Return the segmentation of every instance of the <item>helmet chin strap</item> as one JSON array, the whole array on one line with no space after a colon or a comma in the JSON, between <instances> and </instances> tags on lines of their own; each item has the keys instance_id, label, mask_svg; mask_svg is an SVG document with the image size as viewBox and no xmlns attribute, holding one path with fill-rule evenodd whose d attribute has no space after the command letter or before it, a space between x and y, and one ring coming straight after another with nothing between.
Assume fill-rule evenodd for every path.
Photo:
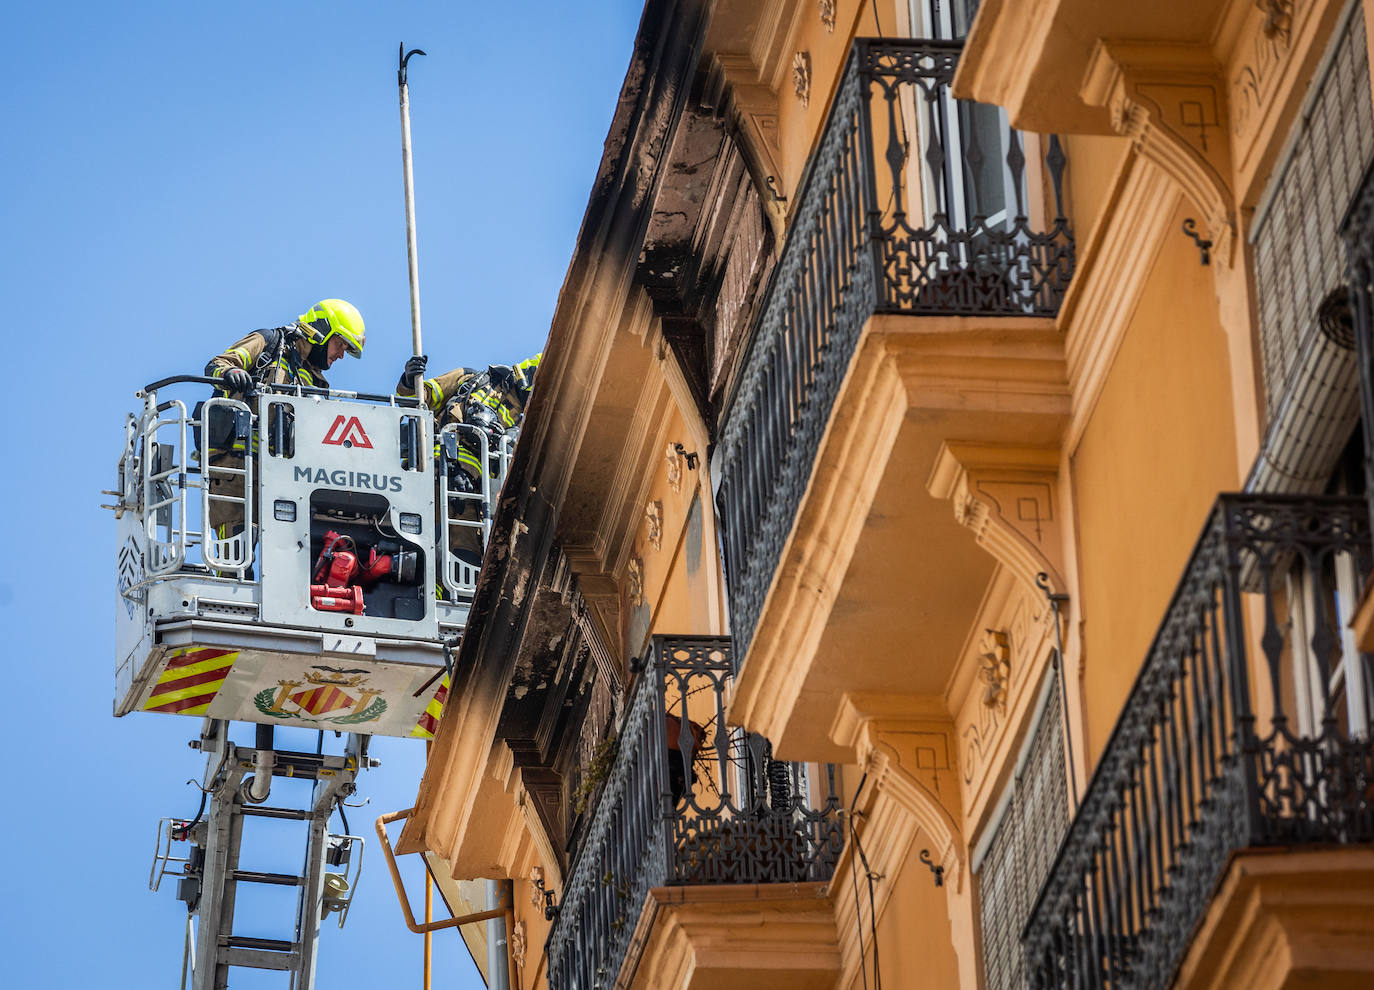
<instances>
[{"instance_id":1,"label":"helmet chin strap","mask_svg":"<svg viewBox=\"0 0 1374 990\"><path fill-rule=\"evenodd\" d=\"M323 362L327 356L328 345L326 341L318 343L311 343L310 348L306 356L306 363L316 370L327 370L327 365Z\"/></svg>"}]
</instances>

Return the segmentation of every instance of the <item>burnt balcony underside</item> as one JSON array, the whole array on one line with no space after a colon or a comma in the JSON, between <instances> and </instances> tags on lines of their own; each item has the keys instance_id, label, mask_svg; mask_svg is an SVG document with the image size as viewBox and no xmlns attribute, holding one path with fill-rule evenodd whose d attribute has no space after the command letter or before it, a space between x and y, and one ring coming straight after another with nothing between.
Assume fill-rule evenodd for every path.
<instances>
[{"instance_id":1,"label":"burnt balcony underside","mask_svg":"<svg viewBox=\"0 0 1374 990\"><path fill-rule=\"evenodd\" d=\"M1074 270L1073 238L1061 204L1065 158L1057 138L1043 140L1044 160L1038 173L1048 180L1054 217L1041 229L1029 219L1025 136L1007 127L996 108L951 99L948 91L963 44L945 41L860 39L854 44L821 137L801 187L782 254L766 292L738 386L727 411L719 449L719 503L724 526L735 647L745 654L812 471L822 436L867 319L877 312L916 316L1051 317L1057 313Z\"/></svg>"},{"instance_id":2,"label":"burnt balcony underside","mask_svg":"<svg viewBox=\"0 0 1374 990\"><path fill-rule=\"evenodd\" d=\"M802 883L829 880L844 841L832 769L814 786L802 766L774 761L765 739L724 725L724 692L733 671L728 637L655 638L621 726L614 758L585 838L575 856L548 943L549 981L551 987L585 990L613 986L624 962L641 912L652 888L673 885Z\"/></svg>"},{"instance_id":3,"label":"burnt balcony underside","mask_svg":"<svg viewBox=\"0 0 1374 990\"><path fill-rule=\"evenodd\" d=\"M1355 713L1368 711L1369 655L1356 652L1344 627L1338 574L1365 576L1370 571L1369 518L1362 499L1223 494L1216 503L1023 934L1032 987L1168 987L1233 853L1256 847L1366 843L1374 841L1374 747Z\"/></svg>"}]
</instances>

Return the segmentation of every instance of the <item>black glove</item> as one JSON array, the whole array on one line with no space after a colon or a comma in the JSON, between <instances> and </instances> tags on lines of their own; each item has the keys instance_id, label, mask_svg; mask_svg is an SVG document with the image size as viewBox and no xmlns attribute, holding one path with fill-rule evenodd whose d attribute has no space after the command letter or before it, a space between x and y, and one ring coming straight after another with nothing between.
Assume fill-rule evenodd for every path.
<instances>
[{"instance_id":1,"label":"black glove","mask_svg":"<svg viewBox=\"0 0 1374 990\"><path fill-rule=\"evenodd\" d=\"M488 369L488 377L492 385L500 390L509 391L515 389L516 377L512 368L505 365L490 365Z\"/></svg>"},{"instance_id":2,"label":"black glove","mask_svg":"<svg viewBox=\"0 0 1374 990\"><path fill-rule=\"evenodd\" d=\"M221 377L225 390L231 394L247 395L254 389L254 381L252 377L247 371L237 368L232 368L225 371Z\"/></svg>"},{"instance_id":3,"label":"black glove","mask_svg":"<svg viewBox=\"0 0 1374 990\"><path fill-rule=\"evenodd\" d=\"M419 380L423 378L427 363L427 355L416 355L409 358L404 366L404 370L398 382L398 392L404 389L408 389L413 393L418 394Z\"/></svg>"}]
</instances>

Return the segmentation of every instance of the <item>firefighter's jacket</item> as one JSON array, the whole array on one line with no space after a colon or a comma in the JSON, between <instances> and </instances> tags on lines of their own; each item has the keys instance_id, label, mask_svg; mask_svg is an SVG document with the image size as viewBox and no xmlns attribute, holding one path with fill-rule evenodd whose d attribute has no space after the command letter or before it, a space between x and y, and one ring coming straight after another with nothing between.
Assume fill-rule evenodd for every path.
<instances>
[{"instance_id":1,"label":"firefighter's jacket","mask_svg":"<svg viewBox=\"0 0 1374 990\"><path fill-rule=\"evenodd\" d=\"M329 385L321 371L306 366L306 359L313 346L291 326L253 331L209 361L205 368L205 376L221 379L228 370L236 368L247 371L257 383L300 385L328 389ZM211 455L211 463L223 463L226 458L242 458L246 447L237 437L226 447L219 446L224 440L217 432L212 420L210 437L205 440L206 445L217 451ZM229 395L226 389L217 388L215 394L219 396ZM258 442L255 434L251 449L256 453ZM201 438L197 437L197 447L201 445Z\"/></svg>"},{"instance_id":2,"label":"firefighter's jacket","mask_svg":"<svg viewBox=\"0 0 1374 990\"><path fill-rule=\"evenodd\" d=\"M296 384L327 389L329 385L321 371L307 366L306 359L314 345L298 335L292 341L291 326L251 332L206 364L205 375L220 379L228 370L236 368L247 371L257 383Z\"/></svg>"}]
</instances>

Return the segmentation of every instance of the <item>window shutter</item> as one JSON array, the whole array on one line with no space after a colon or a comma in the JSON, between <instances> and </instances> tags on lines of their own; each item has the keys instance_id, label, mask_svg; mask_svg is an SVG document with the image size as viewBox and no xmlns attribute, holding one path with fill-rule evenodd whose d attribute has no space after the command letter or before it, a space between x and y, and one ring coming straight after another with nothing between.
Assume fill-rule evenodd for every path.
<instances>
[{"instance_id":1,"label":"window shutter","mask_svg":"<svg viewBox=\"0 0 1374 990\"><path fill-rule=\"evenodd\" d=\"M1021 990L1025 985L1025 967L1020 935L1056 855L1069 821L1061 694L1057 663L1050 671L1046 688L1041 693L1039 719L1020 757L1015 775L1008 785L1013 790L1000 821L995 824L992 838L978 871L982 929L985 985L988 990Z\"/></svg>"},{"instance_id":2,"label":"window shutter","mask_svg":"<svg viewBox=\"0 0 1374 990\"><path fill-rule=\"evenodd\" d=\"M1302 118L1294 126L1288 153L1270 181L1253 229L1260 345L1267 403L1271 418L1279 408L1306 351L1321 340L1317 314L1324 297L1344 283L1344 257L1338 236L1339 225L1374 149L1374 124L1364 19L1358 4L1336 40L1327 69L1315 82Z\"/></svg>"}]
</instances>

